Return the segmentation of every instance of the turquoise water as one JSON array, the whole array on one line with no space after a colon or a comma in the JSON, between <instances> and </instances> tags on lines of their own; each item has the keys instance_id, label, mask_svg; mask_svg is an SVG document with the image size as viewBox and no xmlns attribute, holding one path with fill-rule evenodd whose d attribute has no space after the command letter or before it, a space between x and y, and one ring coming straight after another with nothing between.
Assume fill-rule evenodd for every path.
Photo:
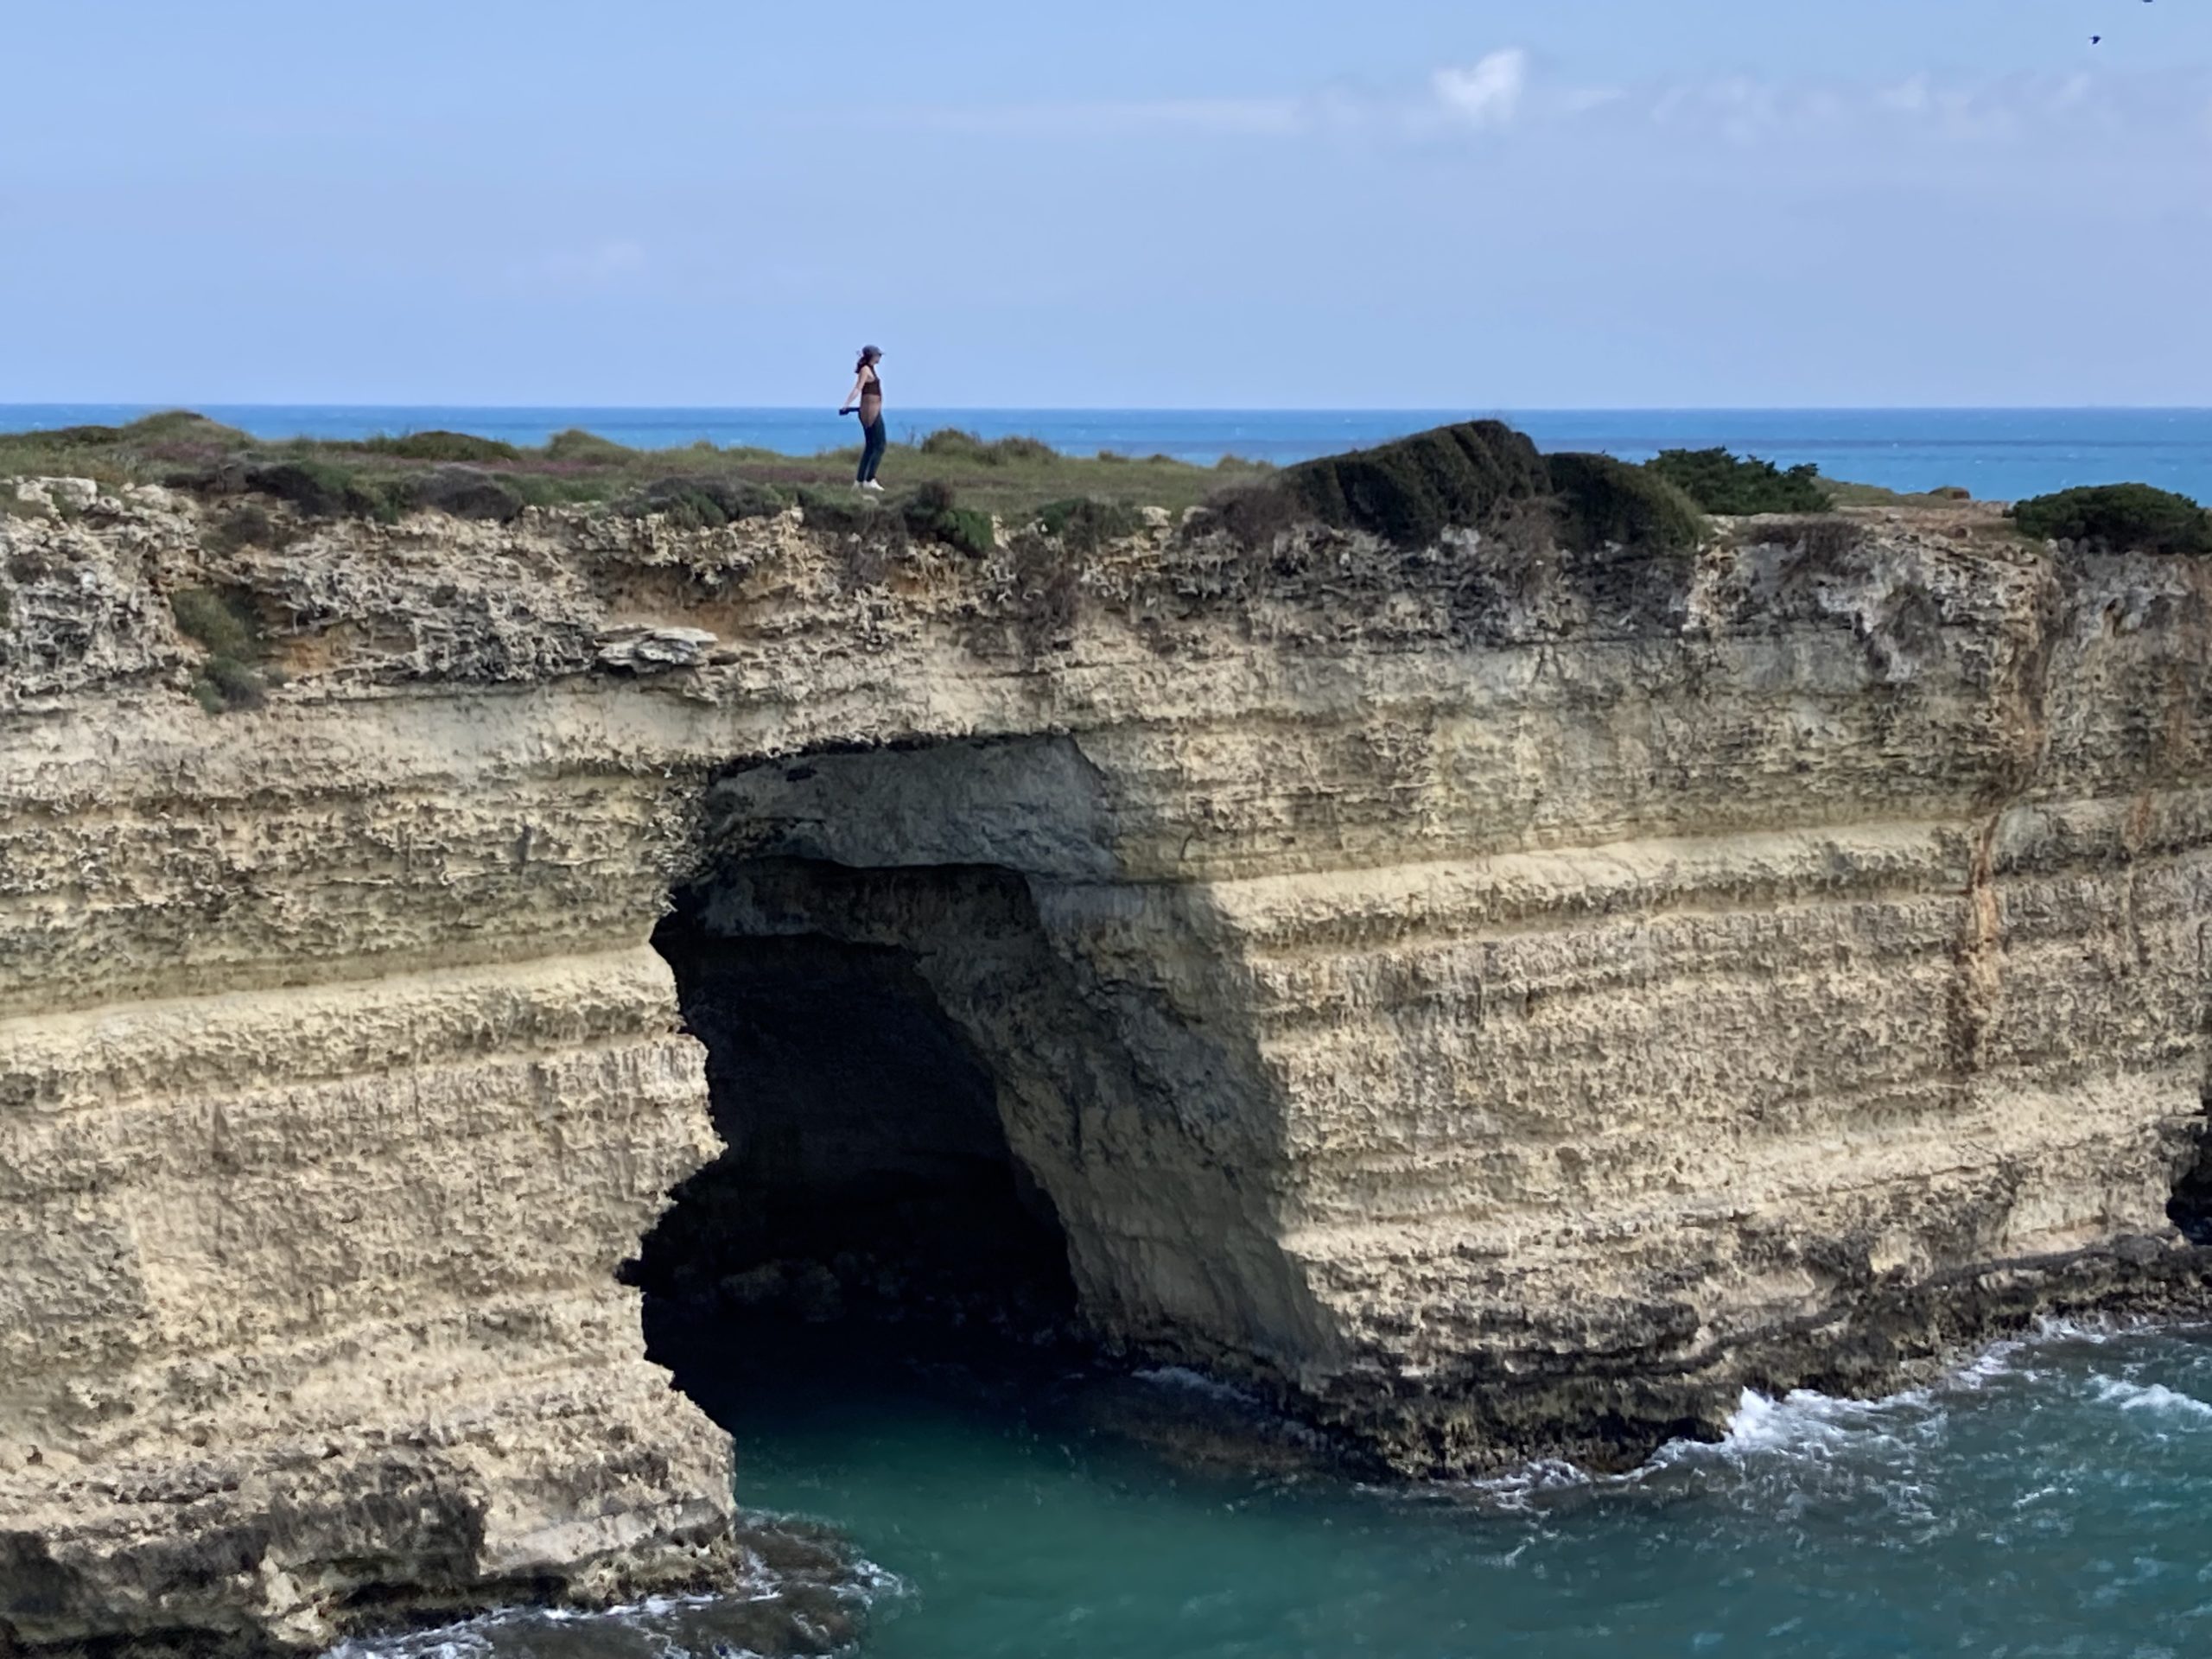
<instances>
[{"instance_id":1,"label":"turquoise water","mask_svg":"<svg viewBox=\"0 0 2212 1659\"><path fill-rule=\"evenodd\" d=\"M2076 485L2133 480L2152 483L2212 503L2212 410L1513 410L1478 408L1438 411L963 410L908 407L893 400L889 416L893 440L906 442L943 426L963 426L987 436L1033 435L1070 453L1165 454L1208 464L1226 453L1281 463L1372 443L1446 421L1494 415L1522 426L1546 449L1596 449L1640 461L1664 448L1724 446L1791 465L1810 462L1832 477L1910 491L1962 485L1983 499L2008 500ZM627 444L659 448L705 441L804 454L857 442L854 426L825 409L449 408L258 405L208 407L205 413L264 437L358 438L434 428L458 429L534 445L561 429L579 425ZM151 410L142 405L0 405L0 430L126 421Z\"/></svg>"},{"instance_id":2,"label":"turquoise water","mask_svg":"<svg viewBox=\"0 0 2212 1659\"><path fill-rule=\"evenodd\" d=\"M2056 1335L1999 1349L1943 1385L1878 1404L1746 1397L1726 1444L1672 1446L1633 1476L1596 1482L1551 1467L1479 1485L1414 1489L1364 1484L1301 1459L1294 1434L1218 1439L1204 1424L1237 1414L1187 1377L1082 1378L1000 1389L960 1369L728 1375L706 1392L737 1433L742 1497L754 1505L836 1522L880 1570L859 1652L868 1659L1448 1659L1482 1656L1759 1655L1764 1659L1955 1654L2139 1659L2212 1653L2212 1331ZM510 1620L404 1644L413 1653L620 1656L713 1651L687 1613L665 1609L588 1620Z\"/></svg>"}]
</instances>

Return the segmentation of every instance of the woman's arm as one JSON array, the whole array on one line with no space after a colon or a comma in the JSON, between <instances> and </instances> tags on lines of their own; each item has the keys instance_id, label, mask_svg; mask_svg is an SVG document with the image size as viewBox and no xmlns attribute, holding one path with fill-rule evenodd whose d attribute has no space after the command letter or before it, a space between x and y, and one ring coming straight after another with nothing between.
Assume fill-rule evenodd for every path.
<instances>
[{"instance_id":1,"label":"woman's arm","mask_svg":"<svg viewBox=\"0 0 2212 1659\"><path fill-rule=\"evenodd\" d=\"M866 381L866 376L864 372L856 377L853 387L847 396L839 411L841 416L853 411L858 405Z\"/></svg>"}]
</instances>

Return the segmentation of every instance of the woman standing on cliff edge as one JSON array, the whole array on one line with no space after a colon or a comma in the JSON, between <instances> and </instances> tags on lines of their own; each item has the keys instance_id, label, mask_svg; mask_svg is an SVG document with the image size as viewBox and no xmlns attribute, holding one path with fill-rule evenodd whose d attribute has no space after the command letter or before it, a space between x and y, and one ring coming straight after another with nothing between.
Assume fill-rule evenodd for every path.
<instances>
[{"instance_id":1,"label":"woman standing on cliff edge","mask_svg":"<svg viewBox=\"0 0 2212 1659\"><path fill-rule=\"evenodd\" d=\"M882 412L882 383L875 367L884 355L880 348L872 345L862 347L856 367L855 384L840 411L840 416L858 410L863 431L863 449L855 480L856 487L880 493L881 486L874 478L887 446L886 430Z\"/></svg>"}]
</instances>

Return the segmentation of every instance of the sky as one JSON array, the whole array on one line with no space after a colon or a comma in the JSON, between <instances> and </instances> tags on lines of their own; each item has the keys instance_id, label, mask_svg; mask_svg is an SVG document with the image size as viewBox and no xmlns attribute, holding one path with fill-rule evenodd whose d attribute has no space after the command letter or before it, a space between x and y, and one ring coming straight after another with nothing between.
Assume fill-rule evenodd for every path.
<instances>
[{"instance_id":1,"label":"sky","mask_svg":"<svg viewBox=\"0 0 2212 1659\"><path fill-rule=\"evenodd\" d=\"M0 402L835 405L863 341L882 344L891 399L926 407L1485 408L2212 404L2212 0L911 0L766 5L753 0L380 0L374 6L268 0L1 0Z\"/></svg>"}]
</instances>

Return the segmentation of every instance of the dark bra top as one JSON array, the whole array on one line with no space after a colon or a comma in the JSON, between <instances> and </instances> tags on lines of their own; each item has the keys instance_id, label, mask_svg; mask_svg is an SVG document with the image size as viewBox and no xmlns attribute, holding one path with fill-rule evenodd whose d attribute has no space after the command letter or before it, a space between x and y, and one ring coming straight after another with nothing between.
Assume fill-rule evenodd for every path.
<instances>
[{"instance_id":1,"label":"dark bra top","mask_svg":"<svg viewBox=\"0 0 2212 1659\"><path fill-rule=\"evenodd\" d=\"M863 400L871 397L879 398L882 397L882 383L880 377L871 372L863 383L861 394Z\"/></svg>"}]
</instances>

